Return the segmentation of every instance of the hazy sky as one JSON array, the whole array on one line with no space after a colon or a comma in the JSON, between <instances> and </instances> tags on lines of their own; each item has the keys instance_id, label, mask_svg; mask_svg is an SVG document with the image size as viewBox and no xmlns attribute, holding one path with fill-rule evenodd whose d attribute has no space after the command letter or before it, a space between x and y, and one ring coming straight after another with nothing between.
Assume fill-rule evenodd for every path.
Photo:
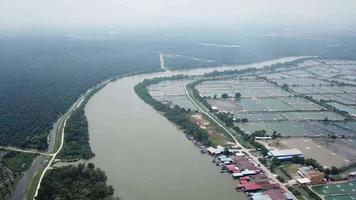
<instances>
[{"instance_id":1,"label":"hazy sky","mask_svg":"<svg viewBox=\"0 0 356 200\"><path fill-rule=\"evenodd\" d=\"M310 25L316 25L328 27L334 26L349 27L356 27L356 0L0 0L0 30L43 28L51 29L79 27L107 26L118 27L159 27L204 26L209 26L213 27L217 25L232 26L246 25L250 24L255 25L289 25L293 26Z\"/></svg>"}]
</instances>

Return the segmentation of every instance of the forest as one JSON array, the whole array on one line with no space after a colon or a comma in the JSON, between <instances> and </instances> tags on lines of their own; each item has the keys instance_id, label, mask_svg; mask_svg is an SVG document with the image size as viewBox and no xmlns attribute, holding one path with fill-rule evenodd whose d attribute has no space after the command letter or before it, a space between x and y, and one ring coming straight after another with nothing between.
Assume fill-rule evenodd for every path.
<instances>
[{"instance_id":1,"label":"forest","mask_svg":"<svg viewBox=\"0 0 356 200\"><path fill-rule=\"evenodd\" d=\"M95 168L95 164L89 163L87 164L80 164L77 166L70 166L55 168L48 173L44 178L41 185L37 198L38 200L59 199L85 199L89 200L118 199L113 197L114 191L113 187L106 184L107 177L103 171L98 168Z\"/></svg>"},{"instance_id":2,"label":"forest","mask_svg":"<svg viewBox=\"0 0 356 200\"><path fill-rule=\"evenodd\" d=\"M65 129L64 145L58 157L70 160L77 160L82 158L87 159L94 157L95 154L92 151L89 144L88 122L84 112L84 106L82 105L72 113L71 117L67 121Z\"/></svg>"},{"instance_id":3,"label":"forest","mask_svg":"<svg viewBox=\"0 0 356 200\"><path fill-rule=\"evenodd\" d=\"M89 159L95 156L91 149L89 142L89 138L88 123L87 118L85 115L85 108L86 104L91 97L98 91L103 88L107 84L103 84L93 88L86 96L80 106L74 110L67 122L65 129L64 145L59 155L59 158L67 160Z\"/></svg>"},{"instance_id":4,"label":"forest","mask_svg":"<svg viewBox=\"0 0 356 200\"><path fill-rule=\"evenodd\" d=\"M15 175L5 166L1 163L0 164L0 197L4 199L8 199L11 197L11 193L13 189L15 186Z\"/></svg>"},{"instance_id":5,"label":"forest","mask_svg":"<svg viewBox=\"0 0 356 200\"><path fill-rule=\"evenodd\" d=\"M129 42L121 41L115 42L109 41L75 40L59 37L48 37L4 38L0 37L0 145L18 146L24 148L46 149L48 133L56 119L70 107L80 95L92 86L107 78L132 72L157 70L159 65L158 56L148 44L140 48L136 45L128 44Z\"/></svg>"},{"instance_id":6,"label":"forest","mask_svg":"<svg viewBox=\"0 0 356 200\"><path fill-rule=\"evenodd\" d=\"M31 35L11 37L0 36L0 145L6 145L27 148L46 149L48 133L56 119L67 110L74 101L89 88L105 79L127 73L159 70L159 53L181 55L216 61L215 65L232 64L238 64L288 56L315 55L355 59L356 38L352 36L343 37L334 35L320 36L325 40L315 40L306 38L290 37L271 37L257 36L254 32L242 34L209 32L197 37L195 32L183 32L180 37L168 34L163 37L157 33L129 35L120 35L115 37L102 39L100 37L86 38L58 35ZM212 63L206 62L196 64L196 59L174 59L173 63L169 61L176 69L211 66ZM238 44L240 48L225 48L217 46L207 46L203 43L232 44ZM325 48L326 44L337 41L339 45L332 48Z\"/></svg>"}]
</instances>

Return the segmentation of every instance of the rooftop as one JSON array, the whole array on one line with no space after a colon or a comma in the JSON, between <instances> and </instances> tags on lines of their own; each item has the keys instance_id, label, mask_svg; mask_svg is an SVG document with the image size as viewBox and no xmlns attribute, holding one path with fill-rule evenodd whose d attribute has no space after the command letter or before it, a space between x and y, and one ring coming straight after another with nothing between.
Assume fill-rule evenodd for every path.
<instances>
[{"instance_id":1,"label":"rooftop","mask_svg":"<svg viewBox=\"0 0 356 200\"><path fill-rule=\"evenodd\" d=\"M261 187L261 186L256 183L249 183L251 182L242 184L243 188L244 186L245 191L254 191L263 189Z\"/></svg>"},{"instance_id":2,"label":"rooftop","mask_svg":"<svg viewBox=\"0 0 356 200\"><path fill-rule=\"evenodd\" d=\"M301 184L309 184L310 183L310 179L306 178L300 178L302 179L298 179L297 182Z\"/></svg>"},{"instance_id":3,"label":"rooftop","mask_svg":"<svg viewBox=\"0 0 356 200\"><path fill-rule=\"evenodd\" d=\"M290 195L281 189L273 189L263 192L263 194L268 195L271 199L276 200L282 200L291 199Z\"/></svg>"},{"instance_id":4,"label":"rooftop","mask_svg":"<svg viewBox=\"0 0 356 200\"><path fill-rule=\"evenodd\" d=\"M270 153L267 153L271 156L276 157L291 156L295 156L302 155L304 154L299 150L295 148L294 149L290 149L278 150L272 150L268 152Z\"/></svg>"}]
</instances>

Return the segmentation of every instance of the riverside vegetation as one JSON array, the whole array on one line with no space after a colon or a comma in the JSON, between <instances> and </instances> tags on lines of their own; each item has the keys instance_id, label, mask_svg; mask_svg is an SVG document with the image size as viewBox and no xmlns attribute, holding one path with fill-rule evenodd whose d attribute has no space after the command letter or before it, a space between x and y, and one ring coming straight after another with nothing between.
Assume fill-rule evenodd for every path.
<instances>
[{"instance_id":1,"label":"riverside vegetation","mask_svg":"<svg viewBox=\"0 0 356 200\"><path fill-rule=\"evenodd\" d=\"M98 200L102 200L119 199L117 198L113 198L114 190L112 186L108 186L106 183L107 178L104 172L98 168L95 168L95 164L89 163L87 164L80 164L77 166L68 166L59 168L55 168L49 172L49 173L43 180L42 185L39 191L37 198L38 200L57 199L79 199Z\"/></svg>"},{"instance_id":2,"label":"riverside vegetation","mask_svg":"<svg viewBox=\"0 0 356 200\"><path fill-rule=\"evenodd\" d=\"M134 87L136 94L148 104L158 111L163 113L163 114L167 119L175 124L182 129L184 133L190 135L195 139L201 143L211 145L212 141L208 139L208 135L205 130L200 129L198 125L194 123L190 120L190 116L194 112L189 109L185 109L178 106L177 105L171 106L164 104L161 102L154 99L149 93L147 89L147 86L166 80L177 80L186 77L182 75L176 75L178 76L150 79L146 79L142 82L138 84Z\"/></svg>"}]
</instances>

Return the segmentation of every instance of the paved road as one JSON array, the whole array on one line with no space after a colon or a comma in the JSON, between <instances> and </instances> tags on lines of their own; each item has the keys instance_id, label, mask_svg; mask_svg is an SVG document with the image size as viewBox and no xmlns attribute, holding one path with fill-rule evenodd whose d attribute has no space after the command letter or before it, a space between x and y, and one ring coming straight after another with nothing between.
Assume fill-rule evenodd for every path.
<instances>
[{"instance_id":1,"label":"paved road","mask_svg":"<svg viewBox=\"0 0 356 200\"><path fill-rule=\"evenodd\" d=\"M162 70L167 71L168 71L168 69L165 65L164 59L164 55L161 53L159 54L160 62L160 66Z\"/></svg>"},{"instance_id":2,"label":"paved road","mask_svg":"<svg viewBox=\"0 0 356 200\"><path fill-rule=\"evenodd\" d=\"M40 155L41 156L37 156L32 163L31 167L23 174L21 178L16 184L15 190L12 195L11 198L13 200L20 200L25 198L27 187L31 181L35 173L42 168L43 164L44 156Z\"/></svg>"},{"instance_id":3,"label":"paved road","mask_svg":"<svg viewBox=\"0 0 356 200\"><path fill-rule=\"evenodd\" d=\"M39 189L41 185L41 183L46 172L50 169L51 169L51 166L56 157L63 147L64 141L64 132L67 120L70 118L72 112L80 106L83 102L86 96L86 95L82 97L81 97L68 112L64 115L63 122L63 126L62 126L60 131L61 133L61 142L59 148L54 153L50 154L51 158L47 165L43 171L37 184L37 185L34 197L33 199L35 200L36 196L37 197ZM62 122L59 123L59 124L60 125Z\"/></svg>"},{"instance_id":4,"label":"paved road","mask_svg":"<svg viewBox=\"0 0 356 200\"><path fill-rule=\"evenodd\" d=\"M190 100L197 108L197 109L212 120L219 126L224 130L232 137L234 141L236 146L241 147L242 150L245 151L248 156L253 159L254 162L260 165L260 168L274 181L280 184L283 189L287 192L289 192L292 197L296 200L297 198L285 187L284 183L280 182L274 175L274 174L270 172L270 170L265 167L258 159L258 158L251 154L249 150L244 147L238 142L233 133L229 130L222 124L217 120L208 112L206 112L202 105L199 105L199 104L191 95L187 89L187 85L185 85L184 88L185 92L187 96Z\"/></svg>"}]
</instances>

